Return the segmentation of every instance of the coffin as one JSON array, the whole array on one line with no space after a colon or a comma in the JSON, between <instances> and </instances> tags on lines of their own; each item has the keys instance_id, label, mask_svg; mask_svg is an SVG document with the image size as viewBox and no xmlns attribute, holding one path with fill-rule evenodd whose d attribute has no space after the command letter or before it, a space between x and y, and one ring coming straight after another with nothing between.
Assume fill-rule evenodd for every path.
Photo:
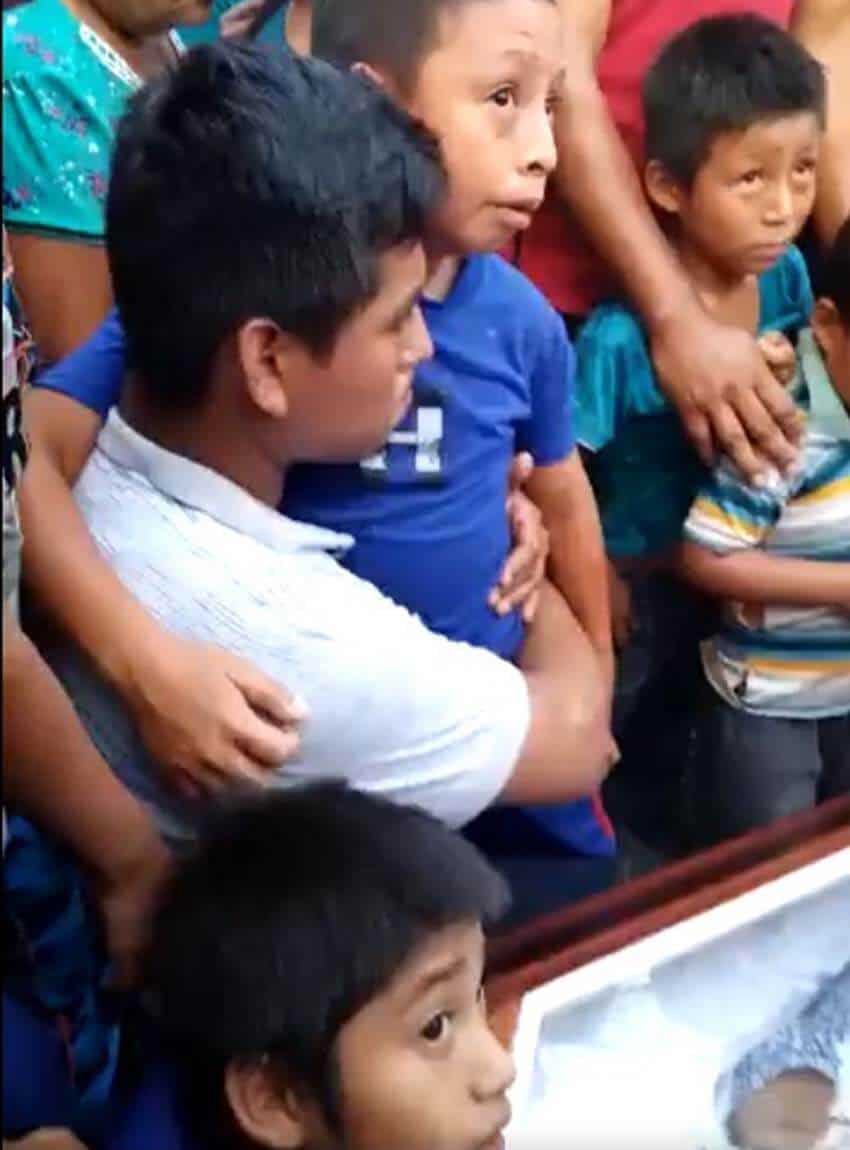
<instances>
[{"instance_id":1,"label":"coffin","mask_svg":"<svg viewBox=\"0 0 850 1150\"><path fill-rule=\"evenodd\" d=\"M486 989L492 1022L503 1041L513 1044L518 1076L512 1095L514 1117L507 1138L508 1150L536 1150L547 1147L610 1150L707 1150L728 1146L724 1117L724 1083L740 1058L792 1018L850 961L850 799L842 799L673 866L492 941ZM825 1146L850 1148L850 1044L842 1052L845 1070Z\"/></svg>"}]
</instances>

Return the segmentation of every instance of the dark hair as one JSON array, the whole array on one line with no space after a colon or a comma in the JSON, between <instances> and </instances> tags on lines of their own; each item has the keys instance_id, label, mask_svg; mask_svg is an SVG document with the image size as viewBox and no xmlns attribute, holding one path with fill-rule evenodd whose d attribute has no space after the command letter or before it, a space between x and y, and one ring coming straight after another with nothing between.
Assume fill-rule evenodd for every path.
<instances>
[{"instance_id":1,"label":"dark hair","mask_svg":"<svg viewBox=\"0 0 850 1150\"><path fill-rule=\"evenodd\" d=\"M268 316L319 354L329 351L342 324L377 291L377 259L384 249L423 236L427 216L445 187L436 146L374 86L314 60L302 60L283 50L217 43L191 52L172 75L157 79L134 97L118 131L107 209L109 257L116 299L126 328L131 367L137 370L151 399L168 408L190 407L205 395L215 354L226 338L253 316Z\"/></svg>"},{"instance_id":2,"label":"dark hair","mask_svg":"<svg viewBox=\"0 0 850 1150\"><path fill-rule=\"evenodd\" d=\"M819 288L819 294L832 301L835 305L845 325L850 329L850 216L848 216L838 233L824 260Z\"/></svg>"},{"instance_id":3,"label":"dark hair","mask_svg":"<svg viewBox=\"0 0 850 1150\"><path fill-rule=\"evenodd\" d=\"M706 18L689 26L665 46L644 79L643 96L646 130L645 158L660 161L673 178L690 186L718 134L744 130L760 121L807 112L815 114L822 127L825 122L825 78L820 64L791 36L779 26L754 14Z\"/></svg>"},{"instance_id":4,"label":"dark hair","mask_svg":"<svg viewBox=\"0 0 850 1150\"><path fill-rule=\"evenodd\" d=\"M412 952L436 930L467 921L493 922L508 903L504 883L472 845L424 812L351 790L339 783L324 783L263 797L215 817L193 852L178 865L155 919L147 973L148 998L157 1022L203 1088L207 1112L222 1092L225 1067L235 1061L251 1062L264 1056L317 1099L332 1125L340 1125L334 1047L341 1028L388 984Z\"/></svg>"},{"instance_id":5,"label":"dark hair","mask_svg":"<svg viewBox=\"0 0 850 1150\"><path fill-rule=\"evenodd\" d=\"M436 40L441 12L459 9L474 0L313 0L312 49L314 55L342 68L350 68L357 63L365 63L386 70L404 92L415 83L421 64Z\"/></svg>"}]
</instances>

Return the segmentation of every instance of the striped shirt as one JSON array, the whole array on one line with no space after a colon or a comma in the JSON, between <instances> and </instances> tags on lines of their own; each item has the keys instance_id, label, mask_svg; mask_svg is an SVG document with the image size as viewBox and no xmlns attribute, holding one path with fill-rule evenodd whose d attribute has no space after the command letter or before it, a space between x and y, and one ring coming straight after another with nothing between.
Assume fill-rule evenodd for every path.
<instances>
[{"instance_id":1,"label":"striped shirt","mask_svg":"<svg viewBox=\"0 0 850 1150\"><path fill-rule=\"evenodd\" d=\"M727 461L721 464L692 507L685 525L685 538L721 555L756 548L774 555L847 564L847 574L850 581L850 416L833 388L810 330L800 335L799 368L794 397L810 417L798 467L792 476L773 475L763 488L750 487ZM850 713L850 616L831 605L804 607L727 603L722 631L703 646L703 665L710 684L732 706L761 715L815 719Z\"/></svg>"}]
</instances>

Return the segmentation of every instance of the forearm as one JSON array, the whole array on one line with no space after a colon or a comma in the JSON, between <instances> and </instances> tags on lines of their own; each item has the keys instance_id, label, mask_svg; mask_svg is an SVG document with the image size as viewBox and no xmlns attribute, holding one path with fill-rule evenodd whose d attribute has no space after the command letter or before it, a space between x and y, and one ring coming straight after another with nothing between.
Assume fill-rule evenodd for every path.
<instances>
[{"instance_id":1,"label":"forearm","mask_svg":"<svg viewBox=\"0 0 850 1150\"><path fill-rule=\"evenodd\" d=\"M607 563L599 518L588 483L588 499L572 507L555 522L545 522L550 534L550 577L554 585L561 593L598 654L605 661L612 659L612 645Z\"/></svg>"},{"instance_id":2,"label":"forearm","mask_svg":"<svg viewBox=\"0 0 850 1150\"><path fill-rule=\"evenodd\" d=\"M80 513L67 481L49 454L35 445L21 487L21 507L24 532L24 577L42 608L87 653L99 670L125 697L132 691L137 655L158 632L158 626L120 581L97 548Z\"/></svg>"},{"instance_id":3,"label":"forearm","mask_svg":"<svg viewBox=\"0 0 850 1150\"><path fill-rule=\"evenodd\" d=\"M601 784L610 764L609 696L598 659L591 644L559 593L548 583L543 586L538 614L528 633L519 663L528 683L532 712L531 727L517 768L503 797L508 800L532 803L566 802L593 792Z\"/></svg>"},{"instance_id":4,"label":"forearm","mask_svg":"<svg viewBox=\"0 0 850 1150\"><path fill-rule=\"evenodd\" d=\"M5 794L9 804L36 820L72 850L87 865L101 875L114 875L133 865L147 851L156 834L145 810L114 776L89 739L60 684L16 622L7 615L3 651L3 753Z\"/></svg>"},{"instance_id":5,"label":"forearm","mask_svg":"<svg viewBox=\"0 0 850 1150\"><path fill-rule=\"evenodd\" d=\"M685 579L709 595L742 603L770 606L826 607L850 611L850 565L838 562L825 562L774 555L755 549L720 556L694 543L685 543L681 551L680 570Z\"/></svg>"},{"instance_id":6,"label":"forearm","mask_svg":"<svg viewBox=\"0 0 850 1150\"><path fill-rule=\"evenodd\" d=\"M680 314L683 305L696 305L696 299L678 261L660 229L648 205L636 169L618 133L597 83L588 53L577 46L569 52L564 97L557 109L556 130L559 163L554 178L555 188L604 261L617 276L651 331L661 327L674 315Z\"/></svg>"},{"instance_id":7,"label":"forearm","mask_svg":"<svg viewBox=\"0 0 850 1150\"><path fill-rule=\"evenodd\" d=\"M814 218L820 239L825 244L830 244L838 229L850 213L850 66L850 4L845 0L797 0L792 25L795 35L825 67L828 83L828 109L827 130L822 143L818 175L818 190Z\"/></svg>"}]
</instances>

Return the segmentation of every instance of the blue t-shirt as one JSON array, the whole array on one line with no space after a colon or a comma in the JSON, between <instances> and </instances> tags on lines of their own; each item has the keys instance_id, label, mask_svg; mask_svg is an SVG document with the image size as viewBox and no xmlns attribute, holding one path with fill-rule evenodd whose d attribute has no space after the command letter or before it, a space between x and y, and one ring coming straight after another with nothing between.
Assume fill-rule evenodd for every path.
<instances>
[{"instance_id":1,"label":"blue t-shirt","mask_svg":"<svg viewBox=\"0 0 850 1150\"><path fill-rule=\"evenodd\" d=\"M638 317L622 304L606 304L595 310L582 332L577 345L576 412L577 437L581 445L594 453L589 470L599 505L608 554L615 558L661 554L681 540L682 526L697 492L710 476L687 439L680 420L657 384L646 333ZM814 303L805 262L797 249L793 248L759 279L760 305L759 331L794 332L807 324Z\"/></svg>"},{"instance_id":2,"label":"blue t-shirt","mask_svg":"<svg viewBox=\"0 0 850 1150\"><path fill-rule=\"evenodd\" d=\"M468 641L510 659L516 656L525 632L518 612L501 619L488 607L487 596L496 584L512 545L505 507L509 469L515 452L528 450L540 466L560 462L574 450L571 411L573 353L560 318L526 278L499 257L486 255L468 259L446 301L424 303L425 318L434 346L434 358L419 368L414 385L414 404L381 453L358 465L302 466L290 471L284 503L290 516L351 534L356 544L345 560L350 569L423 618L430 628L452 639Z\"/></svg>"}]
</instances>

